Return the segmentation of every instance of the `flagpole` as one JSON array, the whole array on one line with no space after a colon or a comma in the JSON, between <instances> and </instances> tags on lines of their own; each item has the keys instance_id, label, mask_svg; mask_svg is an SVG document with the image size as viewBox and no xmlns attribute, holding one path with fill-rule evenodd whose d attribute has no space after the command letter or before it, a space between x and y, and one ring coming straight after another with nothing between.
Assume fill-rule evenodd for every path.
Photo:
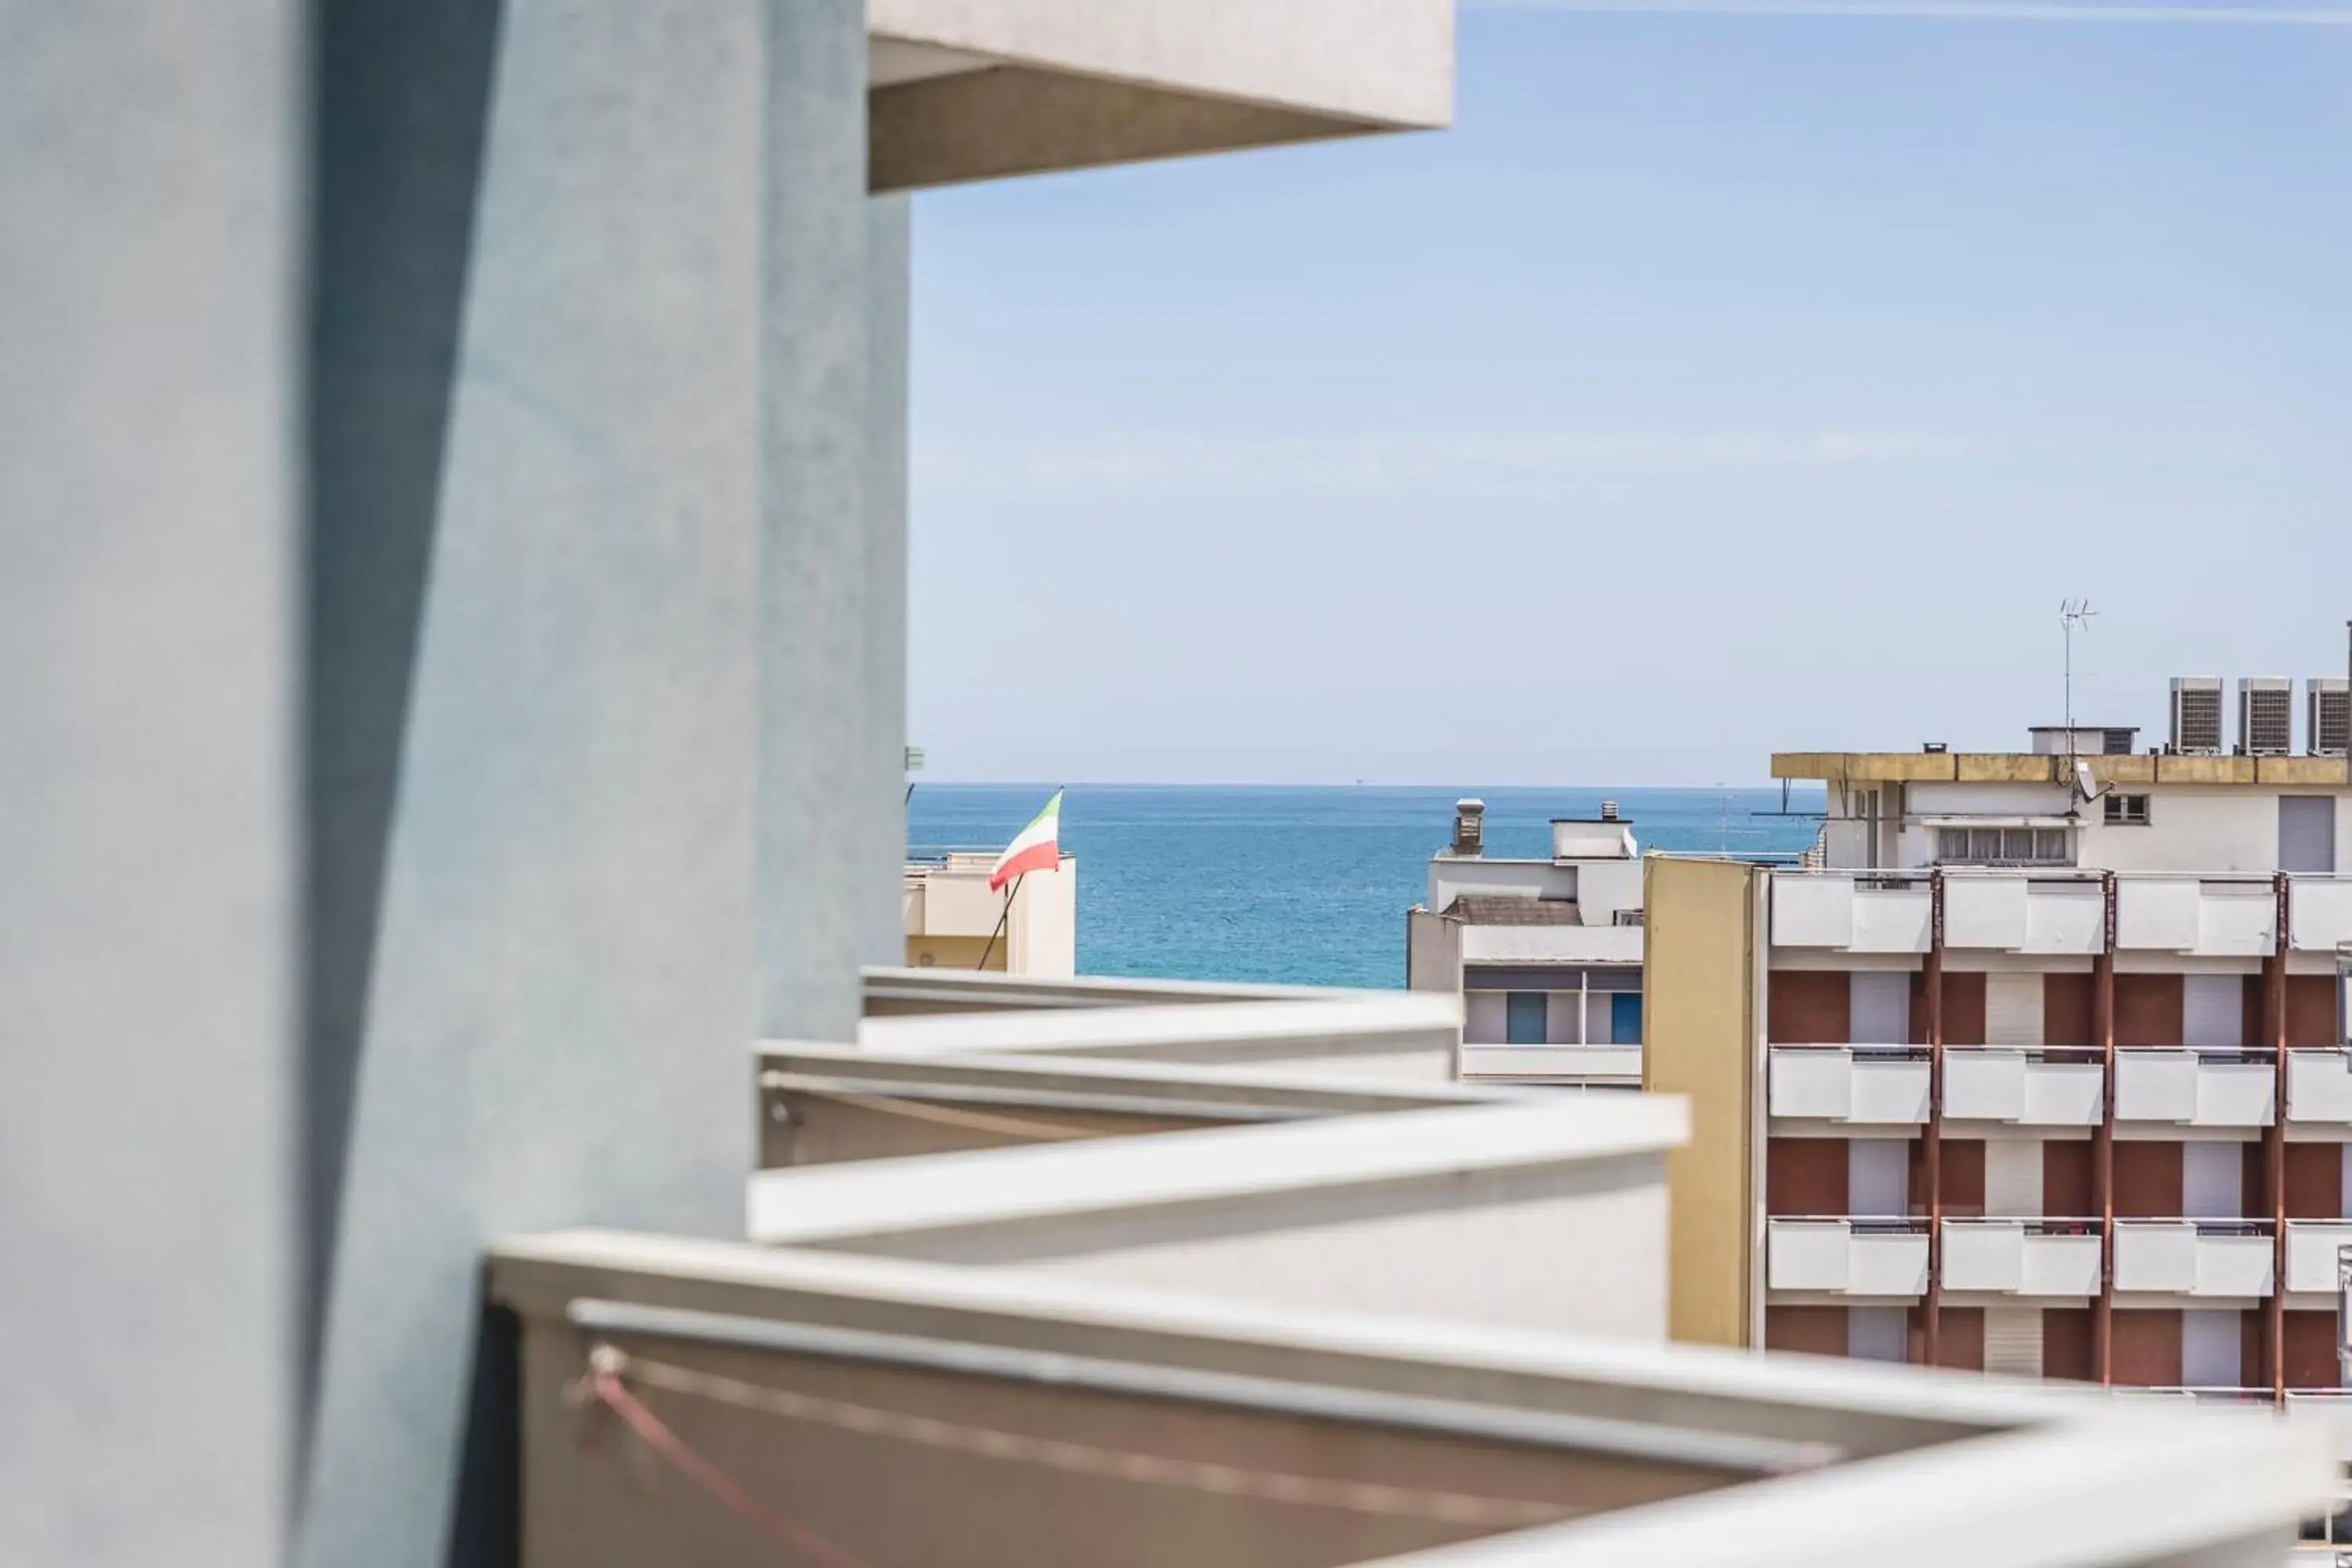
<instances>
[{"instance_id":1,"label":"flagpole","mask_svg":"<svg viewBox=\"0 0 2352 1568\"><path fill-rule=\"evenodd\" d=\"M1026 872L1015 876L1005 898L999 921L984 947L977 966L978 970L984 971L987 960L992 955L996 941L1006 932L1011 905L1019 891Z\"/></svg>"}]
</instances>

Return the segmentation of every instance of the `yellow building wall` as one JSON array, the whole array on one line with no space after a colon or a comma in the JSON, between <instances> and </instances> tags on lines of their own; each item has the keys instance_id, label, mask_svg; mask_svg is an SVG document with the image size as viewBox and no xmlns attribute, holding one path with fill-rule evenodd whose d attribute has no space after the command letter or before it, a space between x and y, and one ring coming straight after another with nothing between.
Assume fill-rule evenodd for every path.
<instances>
[{"instance_id":1,"label":"yellow building wall","mask_svg":"<svg viewBox=\"0 0 2352 1568\"><path fill-rule=\"evenodd\" d=\"M982 937L944 935L933 936L908 935L906 939L906 964L910 967L968 970L979 969L983 952L989 950L988 939ZM1007 969L1010 945L1000 936L988 954L986 971L1002 973Z\"/></svg>"},{"instance_id":2,"label":"yellow building wall","mask_svg":"<svg viewBox=\"0 0 2352 1568\"><path fill-rule=\"evenodd\" d=\"M1738 1346L1753 1343L1758 1258L1758 1062L1762 872L1742 863L1653 855L1644 862L1643 1088L1686 1098L1693 1120L1690 1142L1668 1155L1670 1227L1670 1336L1678 1341Z\"/></svg>"}]
</instances>

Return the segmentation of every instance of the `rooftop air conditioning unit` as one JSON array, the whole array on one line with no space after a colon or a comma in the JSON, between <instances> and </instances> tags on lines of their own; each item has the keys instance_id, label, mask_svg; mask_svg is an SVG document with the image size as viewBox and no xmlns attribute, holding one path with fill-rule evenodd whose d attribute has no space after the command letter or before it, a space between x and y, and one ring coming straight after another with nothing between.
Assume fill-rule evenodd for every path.
<instances>
[{"instance_id":1,"label":"rooftop air conditioning unit","mask_svg":"<svg viewBox=\"0 0 2352 1568\"><path fill-rule=\"evenodd\" d=\"M2131 755L2137 750L2137 727L2109 727L2103 730L2103 755Z\"/></svg>"},{"instance_id":2,"label":"rooftop air conditioning unit","mask_svg":"<svg viewBox=\"0 0 2352 1568\"><path fill-rule=\"evenodd\" d=\"M2347 739L2352 739L2352 684L2344 677L2314 678L2305 681L2307 700L2306 738L2311 754L2340 756L2346 754Z\"/></svg>"},{"instance_id":3,"label":"rooftop air conditioning unit","mask_svg":"<svg viewBox=\"0 0 2352 1568\"><path fill-rule=\"evenodd\" d=\"M2170 751L2178 754L2218 754L2223 750L2222 700L2224 683L2221 678L2182 677L2171 680Z\"/></svg>"},{"instance_id":4,"label":"rooftop air conditioning unit","mask_svg":"<svg viewBox=\"0 0 2352 1568\"><path fill-rule=\"evenodd\" d=\"M2293 751L2293 682L2284 678L2244 678L2238 680L2238 730L2240 752L2251 755L2285 755Z\"/></svg>"}]
</instances>

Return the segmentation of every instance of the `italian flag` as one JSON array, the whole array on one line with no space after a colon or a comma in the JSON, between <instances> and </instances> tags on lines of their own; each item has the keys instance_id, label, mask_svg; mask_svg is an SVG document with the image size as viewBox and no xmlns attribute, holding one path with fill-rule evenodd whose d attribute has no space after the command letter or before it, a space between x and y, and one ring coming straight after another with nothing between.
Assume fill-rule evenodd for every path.
<instances>
[{"instance_id":1,"label":"italian flag","mask_svg":"<svg viewBox=\"0 0 2352 1568\"><path fill-rule=\"evenodd\" d=\"M988 886L992 892L1019 876L1034 870L1052 870L1058 868L1058 816L1063 792L1058 789L1034 820L1013 839L995 863Z\"/></svg>"}]
</instances>

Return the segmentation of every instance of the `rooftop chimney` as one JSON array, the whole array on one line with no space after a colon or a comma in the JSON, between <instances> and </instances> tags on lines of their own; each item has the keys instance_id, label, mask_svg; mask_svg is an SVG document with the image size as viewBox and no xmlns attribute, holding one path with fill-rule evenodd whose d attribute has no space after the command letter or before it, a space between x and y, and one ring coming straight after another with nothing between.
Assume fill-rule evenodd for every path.
<instances>
[{"instance_id":1,"label":"rooftop chimney","mask_svg":"<svg viewBox=\"0 0 2352 1568\"><path fill-rule=\"evenodd\" d=\"M1475 798L1466 798L1456 801L1452 854L1474 858L1481 854L1483 836L1482 819L1485 807L1483 801Z\"/></svg>"},{"instance_id":2,"label":"rooftop chimney","mask_svg":"<svg viewBox=\"0 0 2352 1568\"><path fill-rule=\"evenodd\" d=\"M1604 822L1614 822L1619 820L1619 810L1617 802L1604 800L1600 806L1600 819Z\"/></svg>"}]
</instances>

